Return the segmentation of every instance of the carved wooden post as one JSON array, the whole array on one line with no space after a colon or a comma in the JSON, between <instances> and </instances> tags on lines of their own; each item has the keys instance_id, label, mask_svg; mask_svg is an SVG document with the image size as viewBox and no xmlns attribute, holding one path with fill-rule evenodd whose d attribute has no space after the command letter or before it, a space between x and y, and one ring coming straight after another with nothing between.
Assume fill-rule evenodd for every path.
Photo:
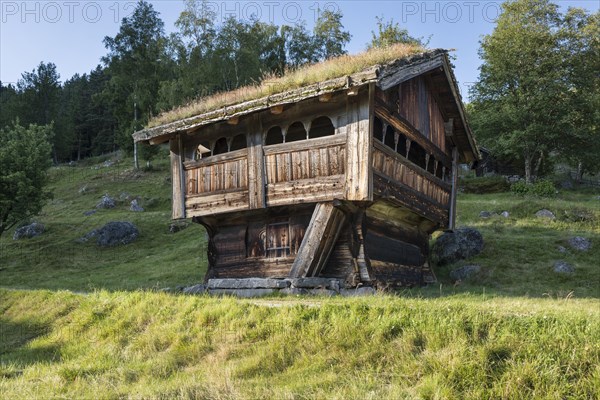
<instances>
[{"instance_id":1,"label":"carved wooden post","mask_svg":"<svg viewBox=\"0 0 600 400\"><path fill-rule=\"evenodd\" d=\"M186 218L185 199L186 182L185 181L185 172L183 168L183 146L181 136L179 135L174 138L170 139L170 154L173 184L172 191L172 219L181 219Z\"/></svg>"}]
</instances>

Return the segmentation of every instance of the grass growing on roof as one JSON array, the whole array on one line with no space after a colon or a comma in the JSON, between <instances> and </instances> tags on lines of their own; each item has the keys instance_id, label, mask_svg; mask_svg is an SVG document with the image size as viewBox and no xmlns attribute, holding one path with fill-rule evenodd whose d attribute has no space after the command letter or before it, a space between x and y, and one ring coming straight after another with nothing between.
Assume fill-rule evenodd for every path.
<instances>
[{"instance_id":1,"label":"grass growing on roof","mask_svg":"<svg viewBox=\"0 0 600 400\"><path fill-rule=\"evenodd\" d=\"M189 104L164 113L153 119L148 124L149 128L158 126L190 117L223 107L269 96L331 79L353 74L375 65L383 64L423 52L425 49L417 45L403 44L397 44L388 47L376 48L354 55L345 55L327 60L323 62L301 67L288 72L282 76L273 78L267 77L260 84L242 87L228 92L218 93L194 101Z\"/></svg>"}]
</instances>

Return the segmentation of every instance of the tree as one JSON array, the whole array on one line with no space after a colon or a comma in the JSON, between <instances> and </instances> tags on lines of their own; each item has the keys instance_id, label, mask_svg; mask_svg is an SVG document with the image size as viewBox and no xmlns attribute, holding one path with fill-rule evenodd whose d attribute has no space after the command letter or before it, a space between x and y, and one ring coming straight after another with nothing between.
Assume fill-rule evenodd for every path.
<instances>
[{"instance_id":1,"label":"tree","mask_svg":"<svg viewBox=\"0 0 600 400\"><path fill-rule=\"evenodd\" d=\"M583 173L597 173L600 169L600 77L598 73L600 69L600 11L593 14L587 14L583 9L571 8L566 14L560 32L562 46L564 74L567 84L565 108L565 133L561 142L560 151L561 157L572 165L577 167L577 180L581 181Z\"/></svg>"},{"instance_id":2,"label":"tree","mask_svg":"<svg viewBox=\"0 0 600 400\"><path fill-rule=\"evenodd\" d=\"M60 109L59 105L61 93L60 75L59 75L55 64L41 62L38 67L30 72L24 72L21 79L17 83L18 98L16 115L24 125L32 124L43 125L47 125L57 120ZM52 136L52 151L54 162L58 163L59 159L68 158L71 150L69 132L61 130L57 134Z\"/></svg>"},{"instance_id":3,"label":"tree","mask_svg":"<svg viewBox=\"0 0 600 400\"><path fill-rule=\"evenodd\" d=\"M308 63L313 63L318 61L319 57L315 42L312 35L306 28L305 23L289 26L285 25L281 27L281 35L285 41L286 61L287 66L295 68Z\"/></svg>"},{"instance_id":4,"label":"tree","mask_svg":"<svg viewBox=\"0 0 600 400\"><path fill-rule=\"evenodd\" d=\"M564 77L561 69L558 30L561 21L557 6L546 0L517 0L503 3L502 12L493 33L484 37L481 43L480 56L483 61L478 82L472 87L473 110L472 119L474 130L479 141L497 153L523 160L526 182L530 183L533 175L551 151L556 149L563 129L562 121L565 87Z\"/></svg>"},{"instance_id":5,"label":"tree","mask_svg":"<svg viewBox=\"0 0 600 400\"><path fill-rule=\"evenodd\" d=\"M386 47L394 44L401 43L416 45L425 47L426 45L421 38L415 38L409 35L408 31L406 29L402 29L398 23L395 23L392 18L390 21L384 22L383 17L376 17L378 32L372 31L372 39L368 46L369 49L376 47Z\"/></svg>"},{"instance_id":6,"label":"tree","mask_svg":"<svg viewBox=\"0 0 600 400\"><path fill-rule=\"evenodd\" d=\"M347 53L345 47L351 38L351 34L343 29L343 25L341 21L343 14L339 11L324 10L319 16L314 27L314 42L320 60L324 60L342 55Z\"/></svg>"},{"instance_id":7,"label":"tree","mask_svg":"<svg viewBox=\"0 0 600 400\"><path fill-rule=\"evenodd\" d=\"M164 24L150 3L140 0L137 4L131 16L123 19L118 34L113 38L105 36L104 43L110 53L102 59L107 67L107 72L110 77L105 93L113 107L112 111L118 123L119 134L116 141L123 150L131 150L133 146L131 134L146 124L150 118L158 113L157 104L158 93L160 82L169 78L172 65L166 51L166 39L164 35Z\"/></svg>"},{"instance_id":8,"label":"tree","mask_svg":"<svg viewBox=\"0 0 600 400\"><path fill-rule=\"evenodd\" d=\"M2 173L0 177L0 235L19 222L39 213L47 199L51 197L50 193L44 190L47 180L46 172L51 164L50 154L51 148L49 140L52 136L52 125L42 126L30 125L27 129L17 123L11 127L0 129L0 169Z\"/></svg>"}]
</instances>

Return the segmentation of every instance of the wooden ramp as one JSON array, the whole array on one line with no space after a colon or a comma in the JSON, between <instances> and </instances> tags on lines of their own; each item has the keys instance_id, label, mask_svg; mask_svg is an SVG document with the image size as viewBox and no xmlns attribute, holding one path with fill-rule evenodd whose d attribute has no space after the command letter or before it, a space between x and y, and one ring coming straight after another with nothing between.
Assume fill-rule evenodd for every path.
<instances>
[{"instance_id":1,"label":"wooden ramp","mask_svg":"<svg viewBox=\"0 0 600 400\"><path fill-rule=\"evenodd\" d=\"M326 263L335 245L338 238L346 217L344 213L338 209L334 207L332 203L317 203L307 230L290 271L290 278L311 277L318 276L321 270Z\"/></svg>"}]
</instances>

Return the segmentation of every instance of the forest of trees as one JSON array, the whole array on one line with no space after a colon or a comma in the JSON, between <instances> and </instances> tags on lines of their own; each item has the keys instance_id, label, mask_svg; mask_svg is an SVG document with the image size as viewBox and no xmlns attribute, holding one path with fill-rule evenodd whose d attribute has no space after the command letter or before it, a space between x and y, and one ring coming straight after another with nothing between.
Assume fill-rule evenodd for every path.
<instances>
[{"instance_id":1,"label":"forest of trees","mask_svg":"<svg viewBox=\"0 0 600 400\"><path fill-rule=\"evenodd\" d=\"M161 112L209 94L259 82L263 77L283 74L285 70L343 54L351 36L342 26L342 13L322 10L311 32L304 24L278 26L256 20L247 22L229 18L218 26L213 22L217 19L204 0L186 0L184 10L176 22L177 31L169 36L165 35L164 24L150 2L140 0L131 16L123 19L118 33L113 37L105 37L103 42L107 51L100 65L88 73L78 74L62 82L54 62L41 62L32 72L25 72L15 86L0 84L0 129L18 123L23 126L34 124L41 126L53 123L54 133L51 137L52 155L54 163L69 161L120 149L130 151L133 145L131 134L145 125L149 119Z\"/></svg>"}]
</instances>

